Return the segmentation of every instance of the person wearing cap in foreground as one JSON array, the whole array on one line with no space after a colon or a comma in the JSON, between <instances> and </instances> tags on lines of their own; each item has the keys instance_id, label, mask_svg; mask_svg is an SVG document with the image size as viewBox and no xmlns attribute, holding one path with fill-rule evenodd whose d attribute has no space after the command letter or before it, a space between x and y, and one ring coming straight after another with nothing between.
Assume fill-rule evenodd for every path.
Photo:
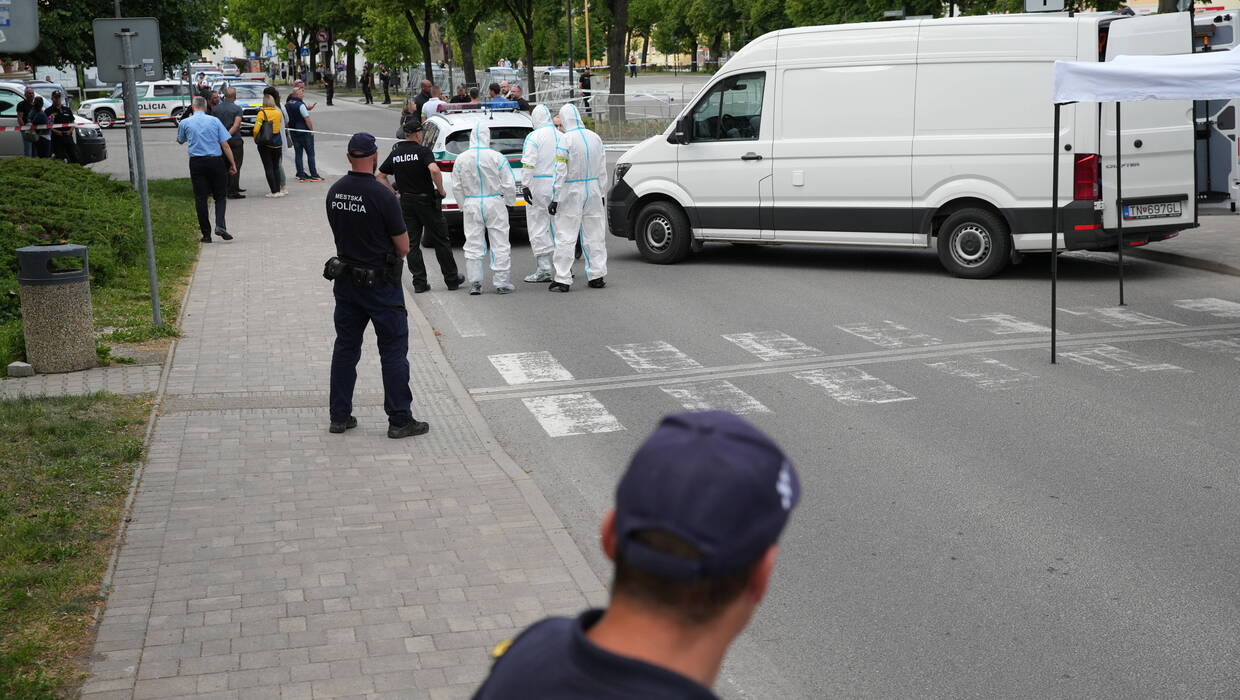
<instances>
[{"instance_id":1,"label":"person wearing cap in foreground","mask_svg":"<svg viewBox=\"0 0 1240 700\"><path fill-rule=\"evenodd\" d=\"M724 411L670 414L636 452L617 489L615 508L604 517L601 530L602 549L616 563L610 603L606 610L590 610L575 619L551 618L532 625L513 641L498 645L491 673L473 697L477 700L504 698L580 698L603 699L716 698L711 690L729 646L751 619L765 593L775 562L778 539L800 497L796 471L775 442L744 420Z\"/></svg>"},{"instance_id":2,"label":"person wearing cap in foreground","mask_svg":"<svg viewBox=\"0 0 1240 700\"><path fill-rule=\"evenodd\" d=\"M335 240L337 255L326 262L323 275L334 283L336 338L332 356L329 404L331 433L343 433L359 424L352 414L353 396L365 327L373 322L381 361L385 411L389 419L388 438L401 438L428 433L430 425L414 418L409 380L407 312L400 283L404 257L408 254L410 246L399 203L392 191L375 179L374 173L378 163L378 149L374 136L365 132L353 134L346 149L351 170L330 187L326 201L327 216Z\"/></svg>"}]
</instances>

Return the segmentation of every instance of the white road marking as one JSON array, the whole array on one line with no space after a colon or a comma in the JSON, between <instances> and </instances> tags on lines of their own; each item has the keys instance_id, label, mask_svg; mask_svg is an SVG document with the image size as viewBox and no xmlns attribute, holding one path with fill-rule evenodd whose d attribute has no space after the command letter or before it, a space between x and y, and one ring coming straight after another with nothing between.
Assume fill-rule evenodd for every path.
<instances>
[{"instance_id":1,"label":"white road marking","mask_svg":"<svg viewBox=\"0 0 1240 700\"><path fill-rule=\"evenodd\" d=\"M466 310L460 302L451 298L453 295L434 293L431 297L431 301L440 308L460 337L464 338L475 337L486 337L486 332L470 311Z\"/></svg>"},{"instance_id":2,"label":"white road marking","mask_svg":"<svg viewBox=\"0 0 1240 700\"><path fill-rule=\"evenodd\" d=\"M572 374L565 368L547 351L489 355L488 359L508 384L513 385L555 381L568 381L573 379Z\"/></svg>"},{"instance_id":3,"label":"white road marking","mask_svg":"<svg viewBox=\"0 0 1240 700\"><path fill-rule=\"evenodd\" d=\"M880 404L914 400L915 397L879 379L856 367L841 367L837 368L812 370L794 373L795 377L824 390L838 402L851 405Z\"/></svg>"},{"instance_id":4,"label":"white road marking","mask_svg":"<svg viewBox=\"0 0 1240 700\"><path fill-rule=\"evenodd\" d=\"M1004 335L1041 333L1050 333L1051 329L1046 326L1024 320L1009 314L999 313L993 313L955 318L956 321L967 324L978 324L994 335ZM1060 334L1067 335L1061 330Z\"/></svg>"},{"instance_id":5,"label":"white road marking","mask_svg":"<svg viewBox=\"0 0 1240 700\"><path fill-rule=\"evenodd\" d=\"M663 341L609 346L607 347L638 373L650 373L689 369L701 367L701 364L670 344Z\"/></svg>"},{"instance_id":6,"label":"white road marking","mask_svg":"<svg viewBox=\"0 0 1240 700\"><path fill-rule=\"evenodd\" d=\"M1138 328L1160 326L1182 326L1182 324L1134 311L1126 307L1102 307L1090 309L1087 312L1090 316L1106 324L1119 328Z\"/></svg>"},{"instance_id":7,"label":"white road marking","mask_svg":"<svg viewBox=\"0 0 1240 700\"><path fill-rule=\"evenodd\" d=\"M575 435L614 432L626 429L591 393L582 393L562 394L524 398L523 402L550 437L559 437Z\"/></svg>"},{"instance_id":8,"label":"white road marking","mask_svg":"<svg viewBox=\"0 0 1240 700\"><path fill-rule=\"evenodd\" d=\"M764 362L797 359L823 355L821 351L779 331L764 331L751 333L726 334L722 337L754 355Z\"/></svg>"},{"instance_id":9,"label":"white road marking","mask_svg":"<svg viewBox=\"0 0 1240 700\"><path fill-rule=\"evenodd\" d=\"M1202 298L1198 299L1187 299L1175 301L1174 305L1180 308L1207 313L1220 318L1240 318L1240 303L1216 298Z\"/></svg>"},{"instance_id":10,"label":"white road marking","mask_svg":"<svg viewBox=\"0 0 1240 700\"><path fill-rule=\"evenodd\" d=\"M988 390L1005 389L1036 379L1034 375L1028 373L994 359L980 356L971 356L958 359L926 364L930 367L950 375L967 379L973 382L980 388Z\"/></svg>"},{"instance_id":11,"label":"white road marking","mask_svg":"<svg viewBox=\"0 0 1240 700\"><path fill-rule=\"evenodd\" d=\"M859 324L837 325L836 328L859 337L883 348L921 347L942 344L941 340L923 333L917 332L890 321L883 321L878 324Z\"/></svg>"},{"instance_id":12,"label":"white road marking","mask_svg":"<svg viewBox=\"0 0 1240 700\"><path fill-rule=\"evenodd\" d=\"M1155 371L1169 371L1187 373L1192 371L1169 363L1151 362L1131 352L1107 344L1098 344L1077 349L1061 351L1062 356L1085 365L1095 367L1104 371L1120 373L1132 371L1141 373Z\"/></svg>"},{"instance_id":13,"label":"white road marking","mask_svg":"<svg viewBox=\"0 0 1240 700\"><path fill-rule=\"evenodd\" d=\"M753 397L726 380L709 380L662 386L659 388L681 403L684 408L691 411L714 410L724 410L741 415L756 413L771 413L770 409Z\"/></svg>"},{"instance_id":14,"label":"white road marking","mask_svg":"<svg viewBox=\"0 0 1240 700\"><path fill-rule=\"evenodd\" d=\"M1181 345L1186 347L1210 352L1237 355L1236 360L1240 361L1240 335L1236 337L1195 341L1176 341Z\"/></svg>"}]
</instances>

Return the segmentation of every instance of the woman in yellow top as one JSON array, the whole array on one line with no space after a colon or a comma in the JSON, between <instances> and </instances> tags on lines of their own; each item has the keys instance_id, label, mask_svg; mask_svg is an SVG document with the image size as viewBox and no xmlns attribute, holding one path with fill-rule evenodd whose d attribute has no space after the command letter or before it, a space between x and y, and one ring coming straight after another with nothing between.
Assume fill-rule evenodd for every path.
<instances>
[{"instance_id":1,"label":"woman in yellow top","mask_svg":"<svg viewBox=\"0 0 1240 700\"><path fill-rule=\"evenodd\" d=\"M258 152L262 161L266 178L270 191L265 197L272 198L287 196L287 190L282 187L279 173L282 157L282 125L283 117L274 98L266 93L263 100L263 108L257 113L253 129L253 134ZM264 122L271 122L271 142L265 145L259 142Z\"/></svg>"}]
</instances>

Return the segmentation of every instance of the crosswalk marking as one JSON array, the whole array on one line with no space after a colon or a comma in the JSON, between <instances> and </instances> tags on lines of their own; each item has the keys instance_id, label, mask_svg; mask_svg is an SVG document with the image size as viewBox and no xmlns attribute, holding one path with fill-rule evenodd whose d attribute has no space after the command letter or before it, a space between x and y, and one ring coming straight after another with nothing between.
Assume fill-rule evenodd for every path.
<instances>
[{"instance_id":1,"label":"crosswalk marking","mask_svg":"<svg viewBox=\"0 0 1240 700\"><path fill-rule=\"evenodd\" d=\"M980 388L988 390L1005 389L1034 380L1035 376L994 359L981 356L968 357L927 364L927 366L950 375L968 379Z\"/></svg>"},{"instance_id":2,"label":"crosswalk marking","mask_svg":"<svg viewBox=\"0 0 1240 700\"><path fill-rule=\"evenodd\" d=\"M1240 336L1235 337L1195 341L1177 341L1184 347L1216 353L1233 354L1238 356L1234 359L1240 360Z\"/></svg>"},{"instance_id":3,"label":"crosswalk marking","mask_svg":"<svg viewBox=\"0 0 1240 700\"><path fill-rule=\"evenodd\" d=\"M754 355L763 361L787 360L818 356L823 354L821 350L810 346L784 333L777 331L765 331L749 333L726 334L722 337Z\"/></svg>"},{"instance_id":4,"label":"crosswalk marking","mask_svg":"<svg viewBox=\"0 0 1240 700\"><path fill-rule=\"evenodd\" d=\"M689 369L701 367L702 365L675 347L664 341L608 346L608 348L627 364L639 373L650 373Z\"/></svg>"},{"instance_id":5,"label":"crosswalk marking","mask_svg":"<svg viewBox=\"0 0 1240 700\"><path fill-rule=\"evenodd\" d=\"M753 397L726 380L708 380L697 382L691 382L661 386L660 389L678 401L687 410L695 411L708 410L726 410L740 415L758 413L771 413L770 409Z\"/></svg>"},{"instance_id":6,"label":"crosswalk marking","mask_svg":"<svg viewBox=\"0 0 1240 700\"><path fill-rule=\"evenodd\" d=\"M1136 328L1160 326L1177 326L1184 325L1178 323L1132 310L1126 307L1102 307L1087 310L1088 315L1102 322L1117 328Z\"/></svg>"},{"instance_id":7,"label":"crosswalk marking","mask_svg":"<svg viewBox=\"0 0 1240 700\"><path fill-rule=\"evenodd\" d=\"M1061 351L1062 356L1082 364L1100 369L1104 371L1120 373L1132 371L1141 373L1155 371L1191 372L1191 371L1169 363L1149 361L1131 352L1106 344L1100 344Z\"/></svg>"},{"instance_id":8,"label":"crosswalk marking","mask_svg":"<svg viewBox=\"0 0 1240 700\"><path fill-rule=\"evenodd\" d=\"M834 399L841 403L851 405L882 404L913 400L917 398L856 367L835 368L803 371L793 374L796 378L823 389Z\"/></svg>"},{"instance_id":9,"label":"crosswalk marking","mask_svg":"<svg viewBox=\"0 0 1240 700\"><path fill-rule=\"evenodd\" d=\"M836 328L866 340L880 347L890 348L921 347L942 344L941 340L923 333L917 332L891 321L883 321L877 324L857 324L837 325Z\"/></svg>"},{"instance_id":10,"label":"crosswalk marking","mask_svg":"<svg viewBox=\"0 0 1240 700\"><path fill-rule=\"evenodd\" d=\"M523 402L550 437L561 437L586 434L614 432L625 430L624 426L590 393L586 392L523 398Z\"/></svg>"},{"instance_id":11,"label":"crosswalk marking","mask_svg":"<svg viewBox=\"0 0 1240 700\"><path fill-rule=\"evenodd\" d=\"M1024 320L1012 315L1003 313L994 313L953 318L957 321L966 324L975 324L982 327L989 332L996 335L1033 334L1050 333L1051 328L1036 323ZM1061 335L1067 335L1061 331Z\"/></svg>"},{"instance_id":12,"label":"crosswalk marking","mask_svg":"<svg viewBox=\"0 0 1240 700\"><path fill-rule=\"evenodd\" d=\"M508 384L513 385L541 382L573 380L572 374L555 359L548 351L531 352L489 355L488 359Z\"/></svg>"},{"instance_id":13,"label":"crosswalk marking","mask_svg":"<svg viewBox=\"0 0 1240 700\"><path fill-rule=\"evenodd\" d=\"M1208 313L1219 318L1240 318L1240 303L1216 298L1201 298L1197 299L1186 299L1175 301L1174 305L1183 309Z\"/></svg>"}]
</instances>

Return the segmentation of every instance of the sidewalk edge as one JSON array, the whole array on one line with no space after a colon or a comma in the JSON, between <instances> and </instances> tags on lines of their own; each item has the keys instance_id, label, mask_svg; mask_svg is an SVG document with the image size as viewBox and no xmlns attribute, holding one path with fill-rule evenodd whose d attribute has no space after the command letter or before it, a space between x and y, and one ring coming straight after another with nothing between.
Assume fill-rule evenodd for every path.
<instances>
[{"instance_id":1,"label":"sidewalk edge","mask_svg":"<svg viewBox=\"0 0 1240 700\"><path fill-rule=\"evenodd\" d=\"M489 454L516 486L555 547L562 561L591 605L601 606L606 604L606 588L589 565L584 555L529 473L518 465L497 441L477 406L449 362L430 323L418 302L412 296L409 286L402 280L402 289L405 296L411 325L427 347L454 398Z\"/></svg>"},{"instance_id":2,"label":"sidewalk edge","mask_svg":"<svg viewBox=\"0 0 1240 700\"><path fill-rule=\"evenodd\" d=\"M1181 254L1154 250L1130 250L1127 254L1136 257L1166 264L1196 269L1231 276L1240 276L1240 268L1229 264Z\"/></svg>"}]
</instances>

